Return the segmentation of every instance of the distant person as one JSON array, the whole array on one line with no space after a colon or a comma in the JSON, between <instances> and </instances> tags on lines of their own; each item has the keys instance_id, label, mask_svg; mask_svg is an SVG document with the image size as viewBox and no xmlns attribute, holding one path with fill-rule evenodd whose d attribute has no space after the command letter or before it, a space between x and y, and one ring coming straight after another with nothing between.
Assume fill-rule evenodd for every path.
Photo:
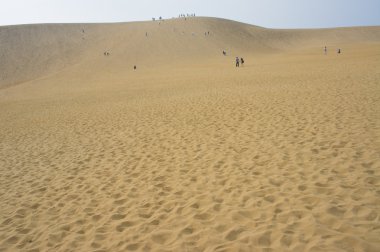
<instances>
[{"instance_id":1,"label":"distant person","mask_svg":"<svg viewBox=\"0 0 380 252\"><path fill-rule=\"evenodd\" d=\"M138 69L137 68L136 64L135 66L134 64L134 70Z\"/></svg>"},{"instance_id":2,"label":"distant person","mask_svg":"<svg viewBox=\"0 0 380 252\"><path fill-rule=\"evenodd\" d=\"M240 62L239 57L236 57L236 67L239 67L240 66Z\"/></svg>"},{"instance_id":3,"label":"distant person","mask_svg":"<svg viewBox=\"0 0 380 252\"><path fill-rule=\"evenodd\" d=\"M242 68L244 65L244 59L242 58L240 60Z\"/></svg>"},{"instance_id":4,"label":"distant person","mask_svg":"<svg viewBox=\"0 0 380 252\"><path fill-rule=\"evenodd\" d=\"M338 54L341 54L341 50L340 47L337 51Z\"/></svg>"},{"instance_id":5,"label":"distant person","mask_svg":"<svg viewBox=\"0 0 380 252\"><path fill-rule=\"evenodd\" d=\"M222 52L225 57L226 55L226 51L224 49L223 52Z\"/></svg>"},{"instance_id":6,"label":"distant person","mask_svg":"<svg viewBox=\"0 0 380 252\"><path fill-rule=\"evenodd\" d=\"M324 54L327 55L327 47L325 45L324 50Z\"/></svg>"}]
</instances>

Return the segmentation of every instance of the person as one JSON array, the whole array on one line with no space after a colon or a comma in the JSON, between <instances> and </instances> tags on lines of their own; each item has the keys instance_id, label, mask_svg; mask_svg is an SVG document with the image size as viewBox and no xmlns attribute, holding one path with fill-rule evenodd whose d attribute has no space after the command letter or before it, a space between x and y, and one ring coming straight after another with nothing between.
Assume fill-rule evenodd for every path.
<instances>
[{"instance_id":1,"label":"person","mask_svg":"<svg viewBox=\"0 0 380 252\"><path fill-rule=\"evenodd\" d=\"M327 47L325 45L324 50L324 54L327 55Z\"/></svg>"},{"instance_id":2,"label":"person","mask_svg":"<svg viewBox=\"0 0 380 252\"><path fill-rule=\"evenodd\" d=\"M239 57L236 57L236 67L239 67L240 62L239 61Z\"/></svg>"},{"instance_id":3,"label":"person","mask_svg":"<svg viewBox=\"0 0 380 252\"><path fill-rule=\"evenodd\" d=\"M226 56L226 52L227 51L223 50L223 55Z\"/></svg>"},{"instance_id":4,"label":"person","mask_svg":"<svg viewBox=\"0 0 380 252\"><path fill-rule=\"evenodd\" d=\"M337 51L338 54L341 54L341 50L340 47Z\"/></svg>"},{"instance_id":5,"label":"person","mask_svg":"<svg viewBox=\"0 0 380 252\"><path fill-rule=\"evenodd\" d=\"M134 69L135 71L137 67L135 66L137 65L134 65Z\"/></svg>"},{"instance_id":6,"label":"person","mask_svg":"<svg viewBox=\"0 0 380 252\"><path fill-rule=\"evenodd\" d=\"M242 58L240 60L242 68L244 65L244 59Z\"/></svg>"}]
</instances>

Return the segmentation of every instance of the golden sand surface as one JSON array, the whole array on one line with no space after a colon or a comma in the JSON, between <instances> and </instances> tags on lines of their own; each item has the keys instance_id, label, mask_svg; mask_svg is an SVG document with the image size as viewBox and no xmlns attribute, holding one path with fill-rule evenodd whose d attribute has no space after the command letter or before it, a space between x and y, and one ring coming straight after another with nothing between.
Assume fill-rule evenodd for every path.
<instances>
[{"instance_id":1,"label":"golden sand surface","mask_svg":"<svg viewBox=\"0 0 380 252\"><path fill-rule=\"evenodd\" d=\"M86 46L78 46L70 55L66 50L59 58L62 62L46 62L47 54L35 58L36 65L26 64L18 77L12 76L12 67L4 68L0 92L0 251L358 251L380 251L380 42L373 41L372 36L380 28L351 28L348 35L339 36L340 29L313 31L276 31L220 20L198 18L191 20L199 32L186 38L175 40L164 32L156 47L146 53L129 51L153 36L151 32L140 40L131 38L133 46L124 48L122 41L128 44L121 29L124 24L115 24L105 37L98 36ZM222 32L230 26L239 28L238 33L250 29L250 41L227 51L227 57L221 54L222 43L238 43L245 38L222 36ZM171 20L154 25L171 32L176 26L179 36L187 36L178 28L185 20ZM318 35L333 41L325 56ZM234 67L234 56L245 56L245 66L238 68ZM103 56L102 42L112 44L109 56ZM151 26L153 22L130 25L136 30ZM181 56L177 58L166 52L168 45ZM208 29L214 34L207 37L200 32ZM334 53L337 46L342 46L342 55ZM106 25L99 25L99 35ZM50 50L59 54L55 45ZM8 65L19 64L10 60Z\"/></svg>"}]
</instances>

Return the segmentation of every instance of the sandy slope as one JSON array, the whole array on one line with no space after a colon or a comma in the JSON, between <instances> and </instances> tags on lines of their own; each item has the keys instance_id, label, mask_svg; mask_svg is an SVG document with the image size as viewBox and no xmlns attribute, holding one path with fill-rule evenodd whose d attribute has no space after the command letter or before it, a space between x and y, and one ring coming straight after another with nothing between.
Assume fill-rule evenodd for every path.
<instances>
[{"instance_id":1,"label":"sandy slope","mask_svg":"<svg viewBox=\"0 0 380 252\"><path fill-rule=\"evenodd\" d=\"M175 19L158 22L140 22L109 24L54 24L11 26L0 27L0 70L0 88L32 80L53 74L73 65L78 69L78 65L89 66L89 74L109 69L116 70L125 70L126 66L130 67L134 65L151 68L159 65L176 64L186 64L190 60L202 61L206 59L213 59L225 49L232 56L248 54L259 55L312 47L335 46L349 43L374 42L378 43L380 39L380 27L367 27L309 30L282 30L268 29L223 19L207 18L191 18L189 19ZM112 56L104 59L104 52L109 52ZM205 32L211 33L205 37Z\"/></svg>"},{"instance_id":2,"label":"sandy slope","mask_svg":"<svg viewBox=\"0 0 380 252\"><path fill-rule=\"evenodd\" d=\"M192 36L193 28L186 30L186 39L169 34L173 28L182 25L183 20L171 20L160 24L157 31L149 31L149 36L161 36L159 42L146 42L145 31L152 26L151 22L134 24L90 25L96 34L85 50L74 42L69 48L73 53L57 50L52 42L52 50L64 58L49 69L26 68L22 73L37 79L0 90L0 251L291 251L380 251L380 68L380 45L376 27L304 31L274 31L223 20L195 19L191 23L201 31L209 28L214 37ZM247 58L244 68L236 69L232 64L236 53ZM221 45L233 43L233 54L226 57L220 55ZM331 41L329 54L324 56L320 45L325 38ZM239 35L256 37L251 43L239 42ZM104 57L102 43L109 45L110 57ZM338 56L332 51L339 44L343 49L343 54ZM133 61L139 61L137 72L132 70ZM144 30L140 39L130 36ZM175 56L167 52L168 48L178 51ZM213 32L226 30L224 36ZM74 33L77 26L66 28ZM4 77L4 86L11 83ZM145 56L134 59L133 55Z\"/></svg>"}]
</instances>

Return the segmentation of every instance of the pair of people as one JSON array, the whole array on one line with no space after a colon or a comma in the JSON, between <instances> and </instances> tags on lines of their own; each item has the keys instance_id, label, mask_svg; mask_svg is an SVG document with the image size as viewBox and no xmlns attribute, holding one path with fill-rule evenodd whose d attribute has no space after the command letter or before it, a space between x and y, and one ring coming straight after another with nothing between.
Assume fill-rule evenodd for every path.
<instances>
[{"instance_id":1,"label":"pair of people","mask_svg":"<svg viewBox=\"0 0 380 252\"><path fill-rule=\"evenodd\" d=\"M324 54L327 55L327 48L325 45L324 50ZM341 54L341 50L339 47L337 50L337 54Z\"/></svg>"},{"instance_id":2,"label":"pair of people","mask_svg":"<svg viewBox=\"0 0 380 252\"><path fill-rule=\"evenodd\" d=\"M240 63L242 67L243 65L244 67L244 59L242 58L239 59L239 57L236 57L236 67L240 67Z\"/></svg>"}]
</instances>

